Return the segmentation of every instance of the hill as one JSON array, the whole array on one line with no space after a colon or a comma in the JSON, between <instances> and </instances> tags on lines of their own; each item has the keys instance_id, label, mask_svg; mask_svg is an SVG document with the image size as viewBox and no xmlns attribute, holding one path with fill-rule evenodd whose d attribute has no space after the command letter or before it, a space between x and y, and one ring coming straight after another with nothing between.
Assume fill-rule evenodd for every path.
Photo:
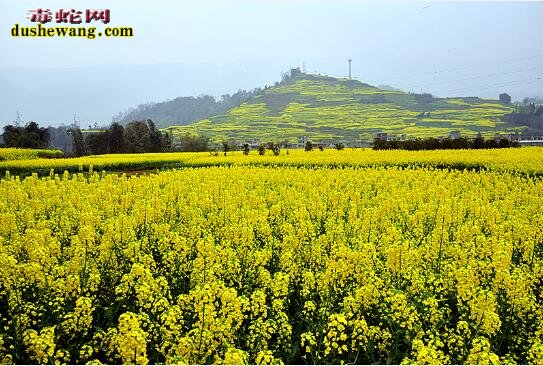
<instances>
[{"instance_id":1,"label":"hill","mask_svg":"<svg viewBox=\"0 0 543 366\"><path fill-rule=\"evenodd\" d=\"M120 113L114 118L122 124L135 120L141 120L152 119L155 124L159 127L165 127L170 124L181 125L185 125L216 115L223 114L232 108L238 106L251 98L261 92L261 88L249 91L241 90L231 95L229 94L222 95L219 101L214 96L204 95L196 97L179 97L165 102L140 104L139 106Z\"/></svg>"},{"instance_id":2,"label":"hill","mask_svg":"<svg viewBox=\"0 0 543 366\"><path fill-rule=\"evenodd\" d=\"M263 141L294 141L298 137L303 135L310 136L314 141L341 140L372 140L375 133L382 132L397 136L416 137L446 136L452 131L458 131L465 136L472 136L478 133L489 136L499 133L506 133L523 130L525 127L513 126L501 120L503 116L513 111L512 106L495 100L482 99L475 97L436 98L429 94L413 94L395 90L384 90L359 81L308 74L299 74L272 87L266 88L238 106L230 109L226 113L207 118L185 126L169 126L174 135L187 133L210 136L215 142L227 138L234 138L238 140L259 139Z\"/></svg>"}]
</instances>

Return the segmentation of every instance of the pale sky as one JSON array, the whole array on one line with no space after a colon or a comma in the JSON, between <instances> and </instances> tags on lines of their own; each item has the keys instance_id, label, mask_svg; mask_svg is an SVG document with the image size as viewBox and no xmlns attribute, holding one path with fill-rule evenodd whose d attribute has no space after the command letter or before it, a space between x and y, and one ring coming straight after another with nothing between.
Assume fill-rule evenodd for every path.
<instances>
[{"instance_id":1,"label":"pale sky","mask_svg":"<svg viewBox=\"0 0 543 366\"><path fill-rule=\"evenodd\" d=\"M142 91L134 92L132 84L114 74L102 82L115 88L117 99L108 97L108 107L99 108L102 102L93 101L92 90L81 91L93 112L68 111L66 118L76 112L88 116L89 120L106 119L115 113L142 102L206 93L217 95L243 88L260 87L280 79L280 72L305 62L307 71L338 76L347 75L347 58L353 58L353 76L374 85L387 84L406 90L430 92L439 96L462 95L492 97L503 90L518 99L531 95L543 95L543 55L543 2L526 2L348 1L270 0L234 1L191 0L183 1L66 0L30 1L0 1L0 83L1 98L16 92L23 95L0 104L0 124L10 121L20 108L27 117L55 123L65 115L39 115L36 101L23 97L41 90L47 93L47 86L70 91L66 98L76 98L86 77L100 78L84 67L106 65L141 65L140 70L122 77L142 80ZM35 25L26 18L27 9L50 8L53 12L61 8L92 9L110 8L111 12L110 26L133 26L135 35L132 39L111 38L88 39L25 39L12 37L9 32L15 23L24 26ZM153 78L154 70L159 70L165 63L178 66L175 78ZM81 102L77 100L64 100L68 104ZM128 86L124 98L122 85ZM53 21L45 26L57 26ZM175 79L179 86L171 87Z\"/></svg>"}]
</instances>

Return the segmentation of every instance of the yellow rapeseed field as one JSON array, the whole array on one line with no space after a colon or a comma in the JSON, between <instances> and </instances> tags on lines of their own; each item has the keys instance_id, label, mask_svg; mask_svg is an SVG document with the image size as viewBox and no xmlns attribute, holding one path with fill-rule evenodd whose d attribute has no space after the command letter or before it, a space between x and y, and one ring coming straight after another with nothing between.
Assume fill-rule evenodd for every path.
<instances>
[{"instance_id":1,"label":"yellow rapeseed field","mask_svg":"<svg viewBox=\"0 0 543 366\"><path fill-rule=\"evenodd\" d=\"M265 159L272 165L274 156L231 156L232 166L188 168L132 177L102 173L15 177L8 173L0 183L0 363L212 363L223 364L258 363L543 363L543 178L526 173L541 172L541 149L463 152L460 158L452 152L412 155L402 152L351 152L296 152L278 158L305 163L297 166L240 166L242 159ZM489 167L487 171L436 169L458 160ZM196 163L224 158L193 154ZM402 167L379 164L396 155ZM371 165L355 154L365 154Z\"/></svg>"},{"instance_id":2,"label":"yellow rapeseed field","mask_svg":"<svg viewBox=\"0 0 543 366\"><path fill-rule=\"evenodd\" d=\"M240 151L228 152L226 157L221 151L216 157L207 152L195 153L185 152L169 153L113 154L63 159L36 159L0 161L0 173L8 171L14 174L26 174L33 172L48 175L51 169L61 174L65 171L76 172L92 170L99 171L117 171L135 169L154 169L178 167L197 167L231 165L284 166L307 167L375 167L390 166L413 167L430 167L454 169L480 169L498 171L515 172L532 175L543 175L543 148L539 147L516 148L485 150L445 150L423 151L388 150L357 149L349 148L339 151L334 149L316 150L309 152L299 149L290 150L282 149L279 156L274 156L269 149L262 157L254 149L247 157Z\"/></svg>"},{"instance_id":3,"label":"yellow rapeseed field","mask_svg":"<svg viewBox=\"0 0 543 366\"><path fill-rule=\"evenodd\" d=\"M33 159L56 158L60 158L64 155L61 150L47 149L37 149L15 148L0 148L0 161L15 160L29 160Z\"/></svg>"}]
</instances>

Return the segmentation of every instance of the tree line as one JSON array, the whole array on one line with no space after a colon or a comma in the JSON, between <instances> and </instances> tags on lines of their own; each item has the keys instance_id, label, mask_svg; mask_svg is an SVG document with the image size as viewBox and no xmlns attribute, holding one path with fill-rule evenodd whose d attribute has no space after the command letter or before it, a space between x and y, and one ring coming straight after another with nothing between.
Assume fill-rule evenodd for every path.
<instances>
[{"instance_id":1,"label":"tree line","mask_svg":"<svg viewBox=\"0 0 543 366\"><path fill-rule=\"evenodd\" d=\"M2 140L4 145L8 147L24 148L43 149L49 147L49 142L50 134L48 128L40 128L36 122L31 121L24 126L8 125L3 128Z\"/></svg>"},{"instance_id":2,"label":"tree line","mask_svg":"<svg viewBox=\"0 0 543 366\"><path fill-rule=\"evenodd\" d=\"M225 94L218 98L208 95L204 95L196 97L179 97L172 100L158 103L151 103L141 104L135 108L132 108L115 116L114 120L124 124L134 120L141 120L152 119L156 123L158 127L166 127L174 121L176 125L186 125L199 120L226 113L230 109L240 105L261 92L262 88L257 88L249 91L243 90L239 90L233 94Z\"/></svg>"},{"instance_id":3,"label":"tree line","mask_svg":"<svg viewBox=\"0 0 543 366\"><path fill-rule=\"evenodd\" d=\"M190 152L197 152L210 151L210 139L205 136L199 136L187 134L179 136L174 145L169 134L158 130L152 120L142 121L133 121L124 126L118 123L112 123L108 128L92 131L82 131L77 125L56 127L42 128L35 122L30 122L23 127L12 125L5 126L2 136L3 146L25 148L46 148L51 147L62 150L68 155L80 156L91 155L177 151ZM506 138L496 138L485 139L480 134L472 139L461 137L456 139L444 138L433 138L402 140L389 140L377 138L374 141L374 150L400 149L409 150L465 149L504 148L520 146L518 141L512 141ZM271 142L257 147L258 154L263 155L268 148L275 155L279 155L281 147L289 146L287 142L280 144ZM234 140L224 140L220 149L224 153L238 148L238 143ZM249 144L244 144L240 147L246 155L250 152ZM308 141L304 147L307 152L313 150L313 143ZM344 148L343 143L336 143L334 147L339 150ZM316 146L323 151L324 146ZM216 148L213 152L218 153Z\"/></svg>"},{"instance_id":4,"label":"tree line","mask_svg":"<svg viewBox=\"0 0 543 366\"><path fill-rule=\"evenodd\" d=\"M133 121L129 123L125 127L118 123L112 123L108 129L93 132L85 134L78 128L73 128L69 130L73 140L73 152L75 156L104 154L133 153L160 152L169 150L171 143L168 135L158 130L152 120L149 119L145 121Z\"/></svg>"},{"instance_id":5,"label":"tree line","mask_svg":"<svg viewBox=\"0 0 543 366\"><path fill-rule=\"evenodd\" d=\"M406 150L428 150L451 149L488 149L499 148L520 147L519 142L504 138L495 139L495 138L486 139L479 134L478 136L472 139L461 137L456 139L446 138L441 139L437 138L420 138L408 140L387 140L378 138L374 139L373 150L393 150L397 149Z\"/></svg>"},{"instance_id":6,"label":"tree line","mask_svg":"<svg viewBox=\"0 0 543 366\"><path fill-rule=\"evenodd\" d=\"M523 103L515 106L515 111L504 116L503 120L515 126L526 126L529 128L524 133L528 135L535 135L543 133L543 104L536 104L536 100L525 98Z\"/></svg>"},{"instance_id":7,"label":"tree line","mask_svg":"<svg viewBox=\"0 0 543 366\"><path fill-rule=\"evenodd\" d=\"M161 133L151 119L144 121L133 121L124 126L118 123L113 123L108 127L97 131L87 132L83 131L76 125L56 127L42 128L35 122L30 122L23 127L12 125L5 126L2 135L3 145L7 147L32 148L43 148L54 147L76 156L105 154L110 153L137 153L170 151L171 143L168 133Z\"/></svg>"}]
</instances>

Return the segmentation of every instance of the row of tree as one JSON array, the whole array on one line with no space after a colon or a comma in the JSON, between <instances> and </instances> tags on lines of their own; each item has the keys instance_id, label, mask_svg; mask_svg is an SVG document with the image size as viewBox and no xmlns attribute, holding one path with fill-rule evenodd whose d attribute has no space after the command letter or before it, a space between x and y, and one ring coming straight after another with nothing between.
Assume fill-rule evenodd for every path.
<instances>
[{"instance_id":1,"label":"row of tree","mask_svg":"<svg viewBox=\"0 0 543 366\"><path fill-rule=\"evenodd\" d=\"M133 121L129 123L124 127L118 123L114 123L107 129L84 134L79 128L73 128L69 130L69 134L71 134L73 139L73 155L80 156L89 154L94 155L112 153L133 153L156 152L169 151L171 144L170 139L168 135L159 131L150 119L146 121Z\"/></svg>"},{"instance_id":2,"label":"row of tree","mask_svg":"<svg viewBox=\"0 0 543 366\"><path fill-rule=\"evenodd\" d=\"M522 104L515 106L515 112L508 114L503 117L503 120L515 126L529 126L525 133L531 135L543 134L543 104L536 104L536 99L530 99L526 98Z\"/></svg>"},{"instance_id":3,"label":"row of tree","mask_svg":"<svg viewBox=\"0 0 543 366\"><path fill-rule=\"evenodd\" d=\"M125 127L118 123L114 123L108 128L96 131L86 132L81 131L77 126L51 128L40 128L36 122L30 122L24 127L11 125L5 126L2 136L5 146L9 147L32 148L43 148L52 147L63 150L68 155L82 156L87 155L97 155L111 153L134 153L174 151L196 152L210 151L210 141L208 137L185 134L173 145L169 134L158 130L152 120L142 121L133 121L129 123ZM512 141L506 138L494 139L485 139L479 134L475 139L468 139L464 137L454 139L429 138L423 139L397 140L374 139L374 150L398 149L411 150L462 149L501 148L516 147L520 146L517 141ZM275 155L279 155L280 149L288 144L270 143L261 146L257 150L262 156L268 148ZM224 140L221 149L226 156L226 151L237 150L238 144L233 140ZM305 151L310 151L314 148L312 141L307 141ZM249 154L250 148L248 144L243 144L242 149L245 154ZM344 148L343 143L336 143L335 148L339 150ZM325 147L316 145L321 150Z\"/></svg>"},{"instance_id":4,"label":"row of tree","mask_svg":"<svg viewBox=\"0 0 543 366\"><path fill-rule=\"evenodd\" d=\"M35 122L30 122L23 127L15 125L4 126L2 135L3 145L7 147L30 148L38 149L51 147L63 150L69 155L81 156L89 154L93 155L111 153L136 153L169 151L171 147L171 142L167 133L163 133L157 129L152 120L133 121L124 126L114 122L110 127L95 131L82 131L77 125L56 127L42 128ZM204 146L207 150L207 141Z\"/></svg>"},{"instance_id":5,"label":"row of tree","mask_svg":"<svg viewBox=\"0 0 543 366\"><path fill-rule=\"evenodd\" d=\"M40 128L36 122L30 122L24 126L8 125L3 128L2 138L4 145L8 147L27 148L41 149L49 147L49 140L50 136L48 128Z\"/></svg>"},{"instance_id":6,"label":"row of tree","mask_svg":"<svg viewBox=\"0 0 543 366\"><path fill-rule=\"evenodd\" d=\"M456 139L445 138L443 139L434 138L403 140L394 140L374 139L374 150L391 150L395 149L410 150L427 150L450 149L486 149L499 148L520 147L519 141L513 141L506 138L493 139L495 138L486 139L479 134L476 138L470 139L463 137Z\"/></svg>"},{"instance_id":7,"label":"row of tree","mask_svg":"<svg viewBox=\"0 0 543 366\"><path fill-rule=\"evenodd\" d=\"M176 143L172 148L173 150L187 152L202 152L209 151L209 147L210 141L209 137L201 135L202 136L195 135L191 135L187 133L182 135Z\"/></svg>"}]
</instances>

